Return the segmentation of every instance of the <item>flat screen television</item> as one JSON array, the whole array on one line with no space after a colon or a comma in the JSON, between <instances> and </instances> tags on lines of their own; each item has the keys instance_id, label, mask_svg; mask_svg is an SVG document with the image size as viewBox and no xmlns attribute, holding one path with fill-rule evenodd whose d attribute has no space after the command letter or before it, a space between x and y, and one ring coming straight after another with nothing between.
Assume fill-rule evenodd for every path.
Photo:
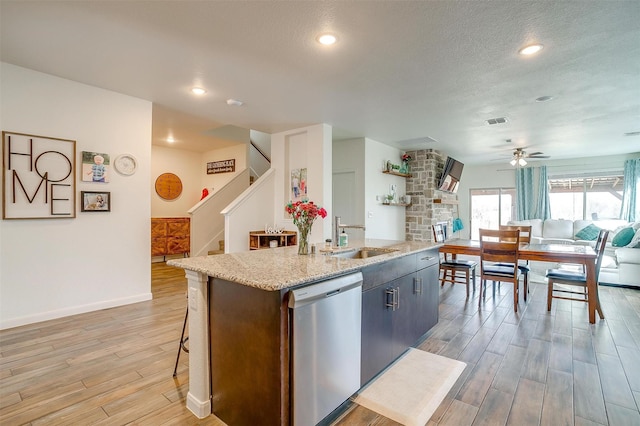
<instances>
[{"instance_id":1,"label":"flat screen television","mask_svg":"<svg viewBox=\"0 0 640 426\"><path fill-rule=\"evenodd\" d=\"M456 193L458 188L462 173L464 164L448 156L439 182L438 189L445 192Z\"/></svg>"}]
</instances>

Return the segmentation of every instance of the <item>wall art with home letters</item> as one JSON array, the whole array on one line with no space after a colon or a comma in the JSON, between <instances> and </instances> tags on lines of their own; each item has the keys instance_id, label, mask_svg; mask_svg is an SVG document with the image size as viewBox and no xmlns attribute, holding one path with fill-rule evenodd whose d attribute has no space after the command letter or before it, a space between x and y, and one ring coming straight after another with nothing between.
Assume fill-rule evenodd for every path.
<instances>
[{"instance_id":1,"label":"wall art with home letters","mask_svg":"<svg viewBox=\"0 0 640 426\"><path fill-rule=\"evenodd\" d=\"M3 219L30 219L75 218L75 196L76 141L49 137L2 131L3 169Z\"/></svg>"}]
</instances>

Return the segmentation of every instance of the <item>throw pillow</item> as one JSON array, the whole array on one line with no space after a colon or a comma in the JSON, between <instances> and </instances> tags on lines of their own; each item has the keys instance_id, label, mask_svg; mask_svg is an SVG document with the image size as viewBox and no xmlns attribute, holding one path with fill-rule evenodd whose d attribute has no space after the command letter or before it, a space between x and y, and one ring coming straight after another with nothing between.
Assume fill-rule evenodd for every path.
<instances>
[{"instance_id":1,"label":"throw pillow","mask_svg":"<svg viewBox=\"0 0 640 426\"><path fill-rule=\"evenodd\" d=\"M636 231L634 236L630 243L625 247L632 248L640 248L640 229L639 227Z\"/></svg>"},{"instance_id":2,"label":"throw pillow","mask_svg":"<svg viewBox=\"0 0 640 426\"><path fill-rule=\"evenodd\" d=\"M593 241L597 239L600 229L600 228L593 224L590 224L576 233L576 239L589 241Z\"/></svg>"},{"instance_id":3,"label":"throw pillow","mask_svg":"<svg viewBox=\"0 0 640 426\"><path fill-rule=\"evenodd\" d=\"M631 227L627 227L616 234L612 241L612 246L617 247L623 247L629 244L633 238L635 233L634 229Z\"/></svg>"}]
</instances>

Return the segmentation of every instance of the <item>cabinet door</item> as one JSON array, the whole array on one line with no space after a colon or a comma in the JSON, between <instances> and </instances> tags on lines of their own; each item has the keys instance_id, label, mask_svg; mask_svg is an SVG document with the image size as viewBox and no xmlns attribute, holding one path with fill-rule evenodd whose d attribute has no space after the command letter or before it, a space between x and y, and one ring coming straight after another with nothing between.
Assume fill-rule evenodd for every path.
<instances>
[{"instance_id":1,"label":"cabinet door","mask_svg":"<svg viewBox=\"0 0 640 426\"><path fill-rule=\"evenodd\" d=\"M438 320L439 299L438 266L435 265L422 269L417 272L417 281L421 288L420 306L419 311L420 312L418 325L419 329L419 337L421 336L437 324Z\"/></svg>"},{"instance_id":2,"label":"cabinet door","mask_svg":"<svg viewBox=\"0 0 640 426\"><path fill-rule=\"evenodd\" d=\"M151 243L151 256L163 256L167 254L167 248L166 250L167 242L167 238L165 237L158 237L156 238L152 238Z\"/></svg>"},{"instance_id":3,"label":"cabinet door","mask_svg":"<svg viewBox=\"0 0 640 426\"><path fill-rule=\"evenodd\" d=\"M420 313L420 295L415 292L415 288L414 281L415 273L403 276L389 284L396 290L396 306L393 312L393 345L394 358L401 354L416 341L419 336L417 333L416 318Z\"/></svg>"},{"instance_id":4,"label":"cabinet door","mask_svg":"<svg viewBox=\"0 0 640 426\"><path fill-rule=\"evenodd\" d=\"M390 363L394 358L392 347L392 319L393 311L391 306L392 296L391 287L384 285L362 292L362 333L361 340L362 344L361 361L361 384L365 384Z\"/></svg>"}]
</instances>

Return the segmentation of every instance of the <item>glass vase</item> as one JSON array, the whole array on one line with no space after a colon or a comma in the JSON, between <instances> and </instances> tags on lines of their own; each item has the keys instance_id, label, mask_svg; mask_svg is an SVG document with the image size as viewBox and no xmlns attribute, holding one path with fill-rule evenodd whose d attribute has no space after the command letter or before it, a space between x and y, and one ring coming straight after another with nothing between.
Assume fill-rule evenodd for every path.
<instances>
[{"instance_id":1,"label":"glass vase","mask_svg":"<svg viewBox=\"0 0 640 426\"><path fill-rule=\"evenodd\" d=\"M401 166L399 172L403 174L409 174L410 168L408 162L403 161Z\"/></svg>"},{"instance_id":2,"label":"glass vase","mask_svg":"<svg viewBox=\"0 0 640 426\"><path fill-rule=\"evenodd\" d=\"M305 228L299 228L298 243L298 254L301 255L308 255L309 251L309 245L308 236L309 230Z\"/></svg>"}]
</instances>

